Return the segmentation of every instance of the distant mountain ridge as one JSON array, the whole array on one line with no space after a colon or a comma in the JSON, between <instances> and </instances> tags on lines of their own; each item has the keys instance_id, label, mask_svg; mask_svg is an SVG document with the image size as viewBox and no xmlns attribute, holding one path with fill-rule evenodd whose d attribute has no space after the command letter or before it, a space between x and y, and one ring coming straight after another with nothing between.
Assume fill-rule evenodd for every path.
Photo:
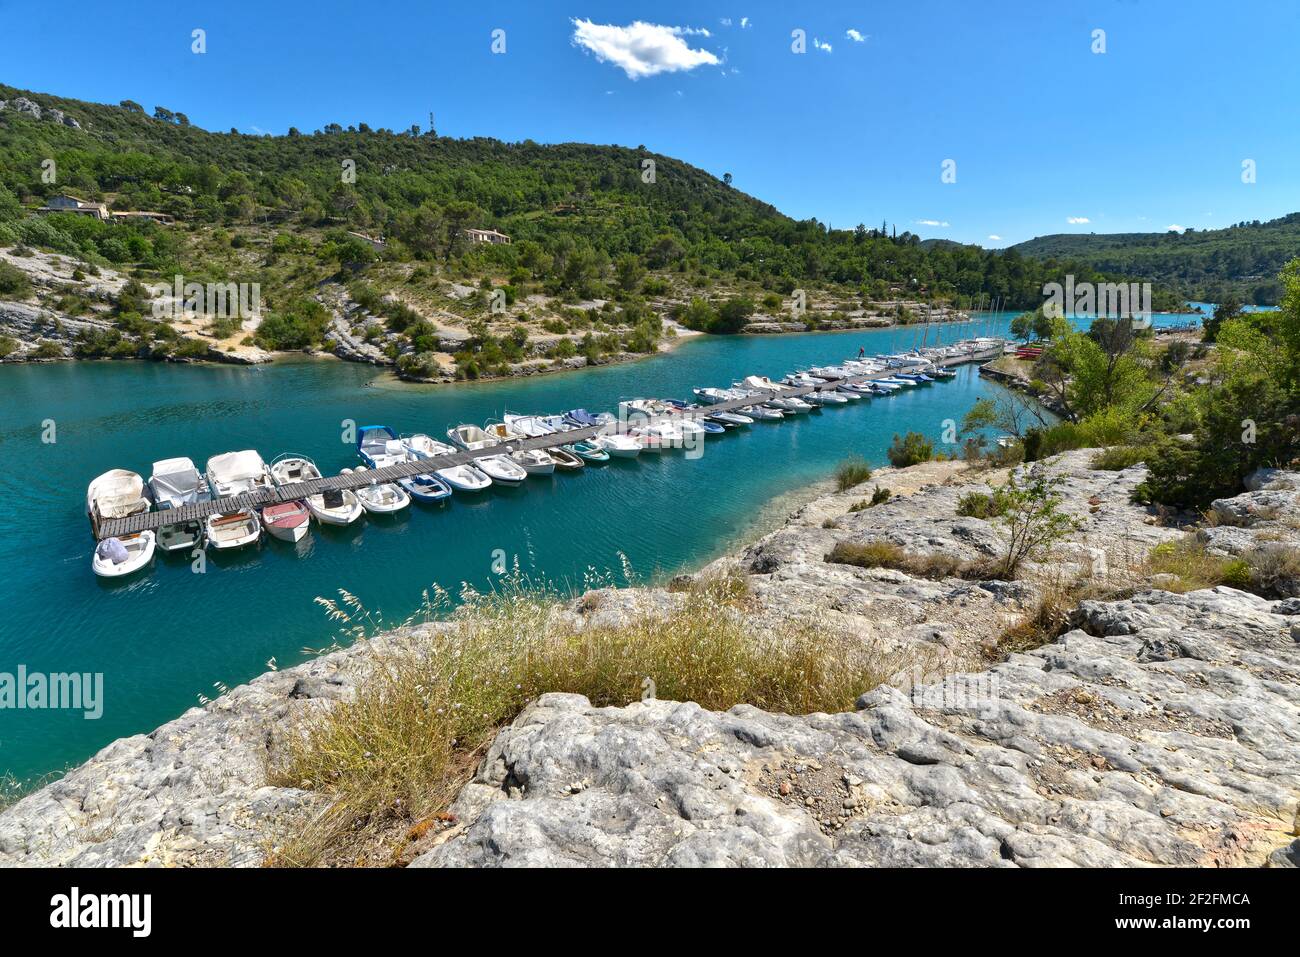
<instances>
[{"instance_id":1,"label":"distant mountain ridge","mask_svg":"<svg viewBox=\"0 0 1300 957\"><path fill-rule=\"evenodd\" d=\"M1300 211L1265 222L1240 223L1223 229L1174 231L1162 233L1056 234L1039 237L1010 247L1020 254L1042 260L1070 260L1085 262L1102 271L1124 273L1171 286L1191 300L1220 301L1229 293L1248 303L1276 304L1282 288L1276 277L1283 264L1300 254Z\"/></svg>"}]
</instances>

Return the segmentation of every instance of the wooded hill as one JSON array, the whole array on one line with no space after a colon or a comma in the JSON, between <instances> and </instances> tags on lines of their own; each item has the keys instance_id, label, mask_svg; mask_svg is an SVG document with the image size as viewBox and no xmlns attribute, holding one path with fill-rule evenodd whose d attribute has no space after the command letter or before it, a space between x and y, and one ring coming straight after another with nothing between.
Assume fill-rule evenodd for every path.
<instances>
[{"instance_id":1,"label":"wooded hill","mask_svg":"<svg viewBox=\"0 0 1300 957\"><path fill-rule=\"evenodd\" d=\"M885 295L891 286L916 296L954 299L960 306L995 299L1015 308L1041 304L1043 283L1072 271L1078 280L1103 278L1085 263L1051 262L961 245L925 247L914 234L883 228L830 231L817 220L796 221L704 170L642 148L447 138L414 126L404 132L334 124L308 135L292 129L284 136L208 132L191 124L182 111L127 102L113 107L0 86L0 98L10 105L0 112L0 244L20 242L167 274L178 258L177 244L167 231L147 223L106 225L70 217L29 218L23 210L58 192L107 201L116 210L145 209L169 213L188 227L258 225L282 231L296 225L339 229L331 256L365 259L364 243L349 243L345 229L388 236L391 255L464 264L472 271L525 275L558 291L592 296L603 291L617 261L635 259L639 268L756 282L779 293L809 283L849 284L869 295ZM465 227L493 227L512 236L512 246L469 246L463 242ZM22 96L47 112L41 119L13 107ZM42 180L43 161L56 163L56 182ZM81 128L50 120L48 110L58 109Z\"/></svg>"},{"instance_id":2,"label":"wooded hill","mask_svg":"<svg viewBox=\"0 0 1300 957\"><path fill-rule=\"evenodd\" d=\"M1277 303L1283 289L1276 276L1286 262L1300 254L1300 211L1266 222L1243 222L1223 229L1157 233L1077 234L1056 234L1039 237L1010 248L1024 255L1041 259L1073 260L1087 263L1100 271L1124 273L1172 287L1189 299L1219 303L1231 296L1248 303L1273 305Z\"/></svg>"}]
</instances>

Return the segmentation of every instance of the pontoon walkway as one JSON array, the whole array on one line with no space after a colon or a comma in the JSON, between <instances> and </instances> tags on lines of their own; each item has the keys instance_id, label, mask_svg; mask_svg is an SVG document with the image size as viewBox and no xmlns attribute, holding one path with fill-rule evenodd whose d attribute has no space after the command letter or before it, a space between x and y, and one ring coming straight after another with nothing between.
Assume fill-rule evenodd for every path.
<instances>
[{"instance_id":1,"label":"pontoon walkway","mask_svg":"<svg viewBox=\"0 0 1300 957\"><path fill-rule=\"evenodd\" d=\"M328 491L355 489L470 463L480 457L511 452L552 448L587 440L606 430L605 426L591 426L570 431L530 438L472 451L463 451L380 468L286 485L225 498L195 503L172 509L142 513L124 518L103 520L96 530L97 538L118 537L177 523L202 520L213 514L260 508L272 504L299 500ZM678 418L700 418L721 412L734 411L761 403L764 399L748 396L675 414L638 419L638 425ZM901 366L893 369L834 380L816 386L792 387L769 394L796 397L819 391L833 391L842 384L867 382L892 376L912 366ZM919 360L911 365L953 366L996 358L1002 354L1002 345L989 349L938 360Z\"/></svg>"}]
</instances>

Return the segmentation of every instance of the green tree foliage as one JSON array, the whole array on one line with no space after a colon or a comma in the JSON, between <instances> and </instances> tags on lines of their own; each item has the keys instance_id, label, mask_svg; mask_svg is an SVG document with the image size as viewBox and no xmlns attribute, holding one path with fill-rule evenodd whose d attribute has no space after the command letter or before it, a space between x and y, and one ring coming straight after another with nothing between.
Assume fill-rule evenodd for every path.
<instances>
[{"instance_id":1,"label":"green tree foliage","mask_svg":"<svg viewBox=\"0 0 1300 957\"><path fill-rule=\"evenodd\" d=\"M1244 313L1225 319L1218 332L1214 383L1192 395L1192 440L1167 437L1146 457L1150 475L1134 494L1141 501L1187 508L1204 508L1215 498L1238 494L1246 476L1258 468L1294 466L1300 454L1300 258L1289 262L1278 278L1284 292L1280 311Z\"/></svg>"},{"instance_id":2,"label":"green tree foliage","mask_svg":"<svg viewBox=\"0 0 1300 957\"><path fill-rule=\"evenodd\" d=\"M1013 337L1023 340L1035 339L1039 340L1051 338L1053 326L1052 318L1047 315L1043 307L1039 307L1031 312L1021 313L1012 320L1010 330Z\"/></svg>"},{"instance_id":3,"label":"green tree foliage","mask_svg":"<svg viewBox=\"0 0 1300 957\"><path fill-rule=\"evenodd\" d=\"M904 436L895 435L891 446L887 452L888 457L892 465L897 468L904 468L924 462L929 461L933 458L933 445L923 434L916 432L909 432Z\"/></svg>"},{"instance_id":4,"label":"green tree foliage","mask_svg":"<svg viewBox=\"0 0 1300 957\"><path fill-rule=\"evenodd\" d=\"M1036 364L1036 374L1063 409L1069 421L1078 422L1100 412L1116 409L1126 415L1135 416L1151 406L1167 389L1172 372L1167 373L1162 381L1153 375L1154 368L1148 339L1127 319L1098 318L1086 332L1075 330L1066 319L1054 319L1051 345Z\"/></svg>"},{"instance_id":5,"label":"green tree foliage","mask_svg":"<svg viewBox=\"0 0 1300 957\"><path fill-rule=\"evenodd\" d=\"M1107 278L1083 263L1037 261L1012 251L994 252L959 244L925 245L911 232L831 230L816 220L796 221L697 167L657 155L657 183L648 190L639 178L644 151L617 147L420 136L330 123L321 131L276 137L210 132L180 122L174 109L159 107L160 122L129 105L107 106L0 87L0 100L25 95L80 120L81 129L43 123L7 111L0 119L0 184L16 197L43 199L56 189L40 181L41 159L53 157L60 168L59 190L97 196L112 192L116 209L158 209L191 224L298 222L382 233L417 258L463 261L481 272L525 270L555 293L588 297L604 294L608 278L629 294L641 269L717 272L739 275L786 292L805 282L849 283L882 293L905 286L972 301L995 296L1012 308L1041 304L1043 284L1072 272L1080 282ZM158 251L158 237L143 225L121 245L69 220L93 223L87 216L45 219L21 241L77 255L101 255L113 262L161 261L175 250ZM512 236L512 245L466 244L464 229L492 226ZM356 163L356 183L340 182L345 160ZM354 263L353 249L339 243L327 251Z\"/></svg>"},{"instance_id":6,"label":"green tree foliage","mask_svg":"<svg viewBox=\"0 0 1300 957\"><path fill-rule=\"evenodd\" d=\"M1062 496L1059 489L1065 478L1060 474L1052 475L1043 463L1025 467L1020 476L1013 470L1005 485L997 489L987 507L988 514L995 516L1004 534L1005 550L999 558L997 578L1013 580L1024 562L1039 556L1053 544L1061 540L1078 527L1078 522L1061 511Z\"/></svg>"},{"instance_id":7,"label":"green tree foliage","mask_svg":"<svg viewBox=\"0 0 1300 957\"><path fill-rule=\"evenodd\" d=\"M1058 234L1036 238L1011 248L1019 254L1047 261L1073 261L1086 264L1099 271L1133 275L1171 287L1187 298L1210 302L1223 302L1230 296L1255 304L1277 304L1283 292L1282 284L1274 278L1300 247L1300 212L1269 221L1243 222L1223 229L1157 233L1103 234Z\"/></svg>"}]
</instances>

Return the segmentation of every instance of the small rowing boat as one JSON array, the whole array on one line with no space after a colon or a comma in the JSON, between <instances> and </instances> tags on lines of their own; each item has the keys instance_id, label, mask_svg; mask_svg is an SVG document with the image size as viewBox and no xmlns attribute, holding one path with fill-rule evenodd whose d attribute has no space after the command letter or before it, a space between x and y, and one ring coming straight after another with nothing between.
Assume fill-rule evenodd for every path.
<instances>
[{"instance_id":1,"label":"small rowing boat","mask_svg":"<svg viewBox=\"0 0 1300 957\"><path fill-rule=\"evenodd\" d=\"M153 558L155 547L155 534L147 530L135 534L107 538L97 544L92 561L92 569L97 576L104 578L122 578L145 568Z\"/></svg>"},{"instance_id":2,"label":"small rowing boat","mask_svg":"<svg viewBox=\"0 0 1300 957\"><path fill-rule=\"evenodd\" d=\"M252 508L248 508L237 511L210 515L206 520L206 534L209 545L216 550L234 550L256 543L261 535L261 526L259 518Z\"/></svg>"},{"instance_id":3,"label":"small rowing boat","mask_svg":"<svg viewBox=\"0 0 1300 957\"><path fill-rule=\"evenodd\" d=\"M268 534L279 540L289 542L297 542L305 536L309 528L311 513L303 501L290 501L265 506L261 511L262 524Z\"/></svg>"},{"instance_id":4,"label":"small rowing boat","mask_svg":"<svg viewBox=\"0 0 1300 957\"><path fill-rule=\"evenodd\" d=\"M592 441L583 441L560 447L565 451L576 455L586 462L607 462L611 454L604 448Z\"/></svg>"}]
</instances>

